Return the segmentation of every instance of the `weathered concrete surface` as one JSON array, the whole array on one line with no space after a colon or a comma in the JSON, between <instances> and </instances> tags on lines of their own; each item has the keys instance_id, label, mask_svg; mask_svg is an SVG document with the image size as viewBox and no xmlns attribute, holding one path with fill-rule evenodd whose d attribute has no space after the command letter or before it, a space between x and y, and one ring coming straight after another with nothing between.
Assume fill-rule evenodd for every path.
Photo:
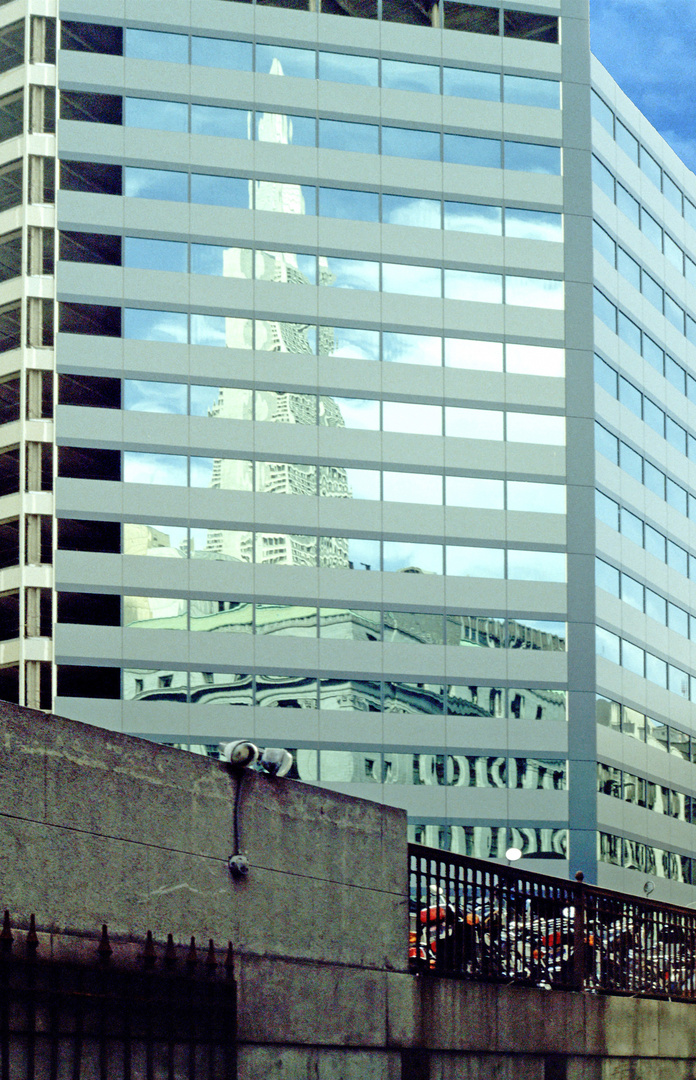
<instances>
[{"instance_id":1,"label":"weathered concrete surface","mask_svg":"<svg viewBox=\"0 0 696 1080\"><path fill-rule=\"evenodd\" d=\"M276 955L380 969L405 970L407 872L404 845L405 814L366 802L246 771L241 806L242 845L253 868L247 881L232 883L226 866L233 842L233 807L236 777L220 764L141 740L3 704L0 719L0 877L3 905L16 913L34 912L57 930L93 928L106 921L114 934L141 934L150 928L156 936L232 939L241 952Z\"/></svg>"},{"instance_id":2,"label":"weathered concrete surface","mask_svg":"<svg viewBox=\"0 0 696 1080\"><path fill-rule=\"evenodd\" d=\"M407 970L408 901L405 815L400 811L293 782L246 774L241 805L242 846L253 865L248 881L232 883L226 866L232 843L235 779L224 766L147 742L0 703L0 907L7 907L20 927L36 912L42 954L95 961L95 932L108 923L116 963L137 964L146 930L152 929L162 963L162 944L169 932L183 948L194 934L199 943L235 944L239 998L239 1076L244 1080L665 1080L693 1080L696 1076L696 1006L413 977ZM14 948L24 948L20 931Z\"/></svg>"}]
</instances>

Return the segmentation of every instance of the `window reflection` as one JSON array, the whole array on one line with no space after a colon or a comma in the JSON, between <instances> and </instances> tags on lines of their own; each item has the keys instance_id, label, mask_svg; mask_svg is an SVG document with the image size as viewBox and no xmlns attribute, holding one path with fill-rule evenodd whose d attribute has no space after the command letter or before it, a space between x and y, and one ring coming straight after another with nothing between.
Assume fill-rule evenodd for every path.
<instances>
[{"instance_id":1,"label":"window reflection","mask_svg":"<svg viewBox=\"0 0 696 1080\"><path fill-rule=\"evenodd\" d=\"M191 671L190 676L190 701L194 704L219 704L243 706L252 706L254 701L253 684L253 676L249 675L207 671Z\"/></svg>"},{"instance_id":2,"label":"window reflection","mask_svg":"<svg viewBox=\"0 0 696 1080\"><path fill-rule=\"evenodd\" d=\"M504 482L500 480L447 476L445 480L445 505L474 508L503 510L504 506Z\"/></svg>"},{"instance_id":3,"label":"window reflection","mask_svg":"<svg viewBox=\"0 0 696 1080\"><path fill-rule=\"evenodd\" d=\"M255 417L256 421L310 425L316 425L317 419L317 400L314 395L298 394L288 392L268 391L256 390L255 395ZM242 393L251 395L252 391L243 391Z\"/></svg>"},{"instance_id":4,"label":"window reflection","mask_svg":"<svg viewBox=\"0 0 696 1080\"><path fill-rule=\"evenodd\" d=\"M401 61L382 59L382 84L383 88L398 89L438 94L440 90L440 75L439 68L431 65Z\"/></svg>"},{"instance_id":5,"label":"window reflection","mask_svg":"<svg viewBox=\"0 0 696 1080\"><path fill-rule=\"evenodd\" d=\"M560 105L560 81L503 74L503 92L506 103L512 103L558 109Z\"/></svg>"},{"instance_id":6,"label":"window reflection","mask_svg":"<svg viewBox=\"0 0 696 1080\"><path fill-rule=\"evenodd\" d=\"M340 417L346 427L377 431L380 427L380 402L375 400L354 398L333 397L332 400L339 411Z\"/></svg>"},{"instance_id":7,"label":"window reflection","mask_svg":"<svg viewBox=\"0 0 696 1080\"><path fill-rule=\"evenodd\" d=\"M233 561L250 563L254 561L253 535L252 531L238 530L227 530L211 528L192 528L189 535L188 554L191 559L204 559L216 561Z\"/></svg>"},{"instance_id":8,"label":"window reflection","mask_svg":"<svg viewBox=\"0 0 696 1080\"><path fill-rule=\"evenodd\" d=\"M161 454L150 454L131 451L124 451L123 456L123 482L156 485L187 486L187 460L184 456Z\"/></svg>"},{"instance_id":9,"label":"window reflection","mask_svg":"<svg viewBox=\"0 0 696 1080\"><path fill-rule=\"evenodd\" d=\"M562 214L505 207L505 236L533 239L556 242L562 242L563 236L563 218Z\"/></svg>"},{"instance_id":10,"label":"window reflection","mask_svg":"<svg viewBox=\"0 0 696 1080\"><path fill-rule=\"evenodd\" d=\"M130 338L135 338L141 341L178 341L184 343L188 340L188 315L183 311L149 311L144 308L123 308L123 337Z\"/></svg>"},{"instance_id":11,"label":"window reflection","mask_svg":"<svg viewBox=\"0 0 696 1080\"><path fill-rule=\"evenodd\" d=\"M124 555L176 558L187 558L187 528L168 525L153 525L137 523L123 523L123 551Z\"/></svg>"},{"instance_id":12,"label":"window reflection","mask_svg":"<svg viewBox=\"0 0 696 1080\"><path fill-rule=\"evenodd\" d=\"M483 716L493 718L500 718L504 717L505 697L505 690L497 687L472 685L460 685L450 684L447 688L446 711L449 715L462 716Z\"/></svg>"},{"instance_id":13,"label":"window reflection","mask_svg":"<svg viewBox=\"0 0 696 1080\"><path fill-rule=\"evenodd\" d=\"M384 292L390 292L432 297L440 297L442 293L441 272L439 267L405 265L401 264L382 263L382 288Z\"/></svg>"},{"instance_id":14,"label":"window reflection","mask_svg":"<svg viewBox=\"0 0 696 1080\"><path fill-rule=\"evenodd\" d=\"M239 633L250 634L254 633L253 616L253 605L249 603L242 603L230 600L213 600L193 598L189 601L190 619L190 630L207 632L220 631L230 633Z\"/></svg>"},{"instance_id":15,"label":"window reflection","mask_svg":"<svg viewBox=\"0 0 696 1080\"><path fill-rule=\"evenodd\" d=\"M443 162L497 169L501 168L501 145L500 140L446 133L443 136Z\"/></svg>"},{"instance_id":16,"label":"window reflection","mask_svg":"<svg viewBox=\"0 0 696 1080\"><path fill-rule=\"evenodd\" d=\"M419 434L442 435L442 410L440 406L407 403L392 401L384 401L382 406L383 412L383 431L389 431Z\"/></svg>"},{"instance_id":17,"label":"window reflection","mask_svg":"<svg viewBox=\"0 0 696 1080\"><path fill-rule=\"evenodd\" d=\"M385 501L395 501L433 505L442 505L442 477L423 473L383 471L383 497Z\"/></svg>"},{"instance_id":18,"label":"window reflection","mask_svg":"<svg viewBox=\"0 0 696 1080\"><path fill-rule=\"evenodd\" d=\"M249 181L235 177L192 173L191 178L191 201L195 203L243 208L249 208Z\"/></svg>"},{"instance_id":19,"label":"window reflection","mask_svg":"<svg viewBox=\"0 0 696 1080\"><path fill-rule=\"evenodd\" d=\"M321 216L353 220L371 221L375 222L379 221L379 197L377 193L346 189L319 187L319 212Z\"/></svg>"},{"instance_id":20,"label":"window reflection","mask_svg":"<svg viewBox=\"0 0 696 1080\"><path fill-rule=\"evenodd\" d=\"M384 611L384 641L391 642L429 644L441 645L445 643L444 623L442 614L398 611Z\"/></svg>"},{"instance_id":21,"label":"window reflection","mask_svg":"<svg viewBox=\"0 0 696 1080\"><path fill-rule=\"evenodd\" d=\"M385 331L382 338L383 358L384 362L393 362L415 364L424 364L428 366L442 366L442 341L440 337L413 334L406 334Z\"/></svg>"},{"instance_id":22,"label":"window reflection","mask_svg":"<svg viewBox=\"0 0 696 1080\"><path fill-rule=\"evenodd\" d=\"M286 145L316 146L316 118L311 116L259 113L256 120L256 137L258 141L263 141Z\"/></svg>"},{"instance_id":23,"label":"window reflection","mask_svg":"<svg viewBox=\"0 0 696 1080\"><path fill-rule=\"evenodd\" d=\"M383 683L384 703L384 711L392 713L416 713L441 714L444 688L442 684L392 681Z\"/></svg>"},{"instance_id":24,"label":"window reflection","mask_svg":"<svg viewBox=\"0 0 696 1080\"><path fill-rule=\"evenodd\" d=\"M497 206L469 203L444 201L444 228L451 230L493 235L502 235L502 208Z\"/></svg>"},{"instance_id":25,"label":"window reflection","mask_svg":"<svg viewBox=\"0 0 696 1080\"><path fill-rule=\"evenodd\" d=\"M122 698L127 701L150 700L184 703L187 699L188 673L184 671L174 671L170 669L162 669L124 668L122 675Z\"/></svg>"},{"instance_id":26,"label":"window reflection","mask_svg":"<svg viewBox=\"0 0 696 1080\"><path fill-rule=\"evenodd\" d=\"M509 714L511 718L524 721L556 721L565 722L567 718L567 692L563 690L540 689L534 688L508 688Z\"/></svg>"},{"instance_id":27,"label":"window reflection","mask_svg":"<svg viewBox=\"0 0 696 1080\"><path fill-rule=\"evenodd\" d=\"M505 287L507 303L523 306L546 308L561 310L564 306L564 282L555 280L525 277L519 277L507 275Z\"/></svg>"},{"instance_id":28,"label":"window reflection","mask_svg":"<svg viewBox=\"0 0 696 1080\"><path fill-rule=\"evenodd\" d=\"M507 555L507 568L508 578L534 581L557 582L566 582L566 557L564 553L556 552L539 552L523 550L509 549Z\"/></svg>"},{"instance_id":29,"label":"window reflection","mask_svg":"<svg viewBox=\"0 0 696 1080\"><path fill-rule=\"evenodd\" d=\"M314 50L271 45L256 44L256 71L260 73L267 73L312 79L316 78L316 55Z\"/></svg>"},{"instance_id":30,"label":"window reflection","mask_svg":"<svg viewBox=\"0 0 696 1080\"><path fill-rule=\"evenodd\" d=\"M182 64L188 64L189 47L187 35L126 28L124 32L124 55L129 58L166 61Z\"/></svg>"},{"instance_id":31,"label":"window reflection","mask_svg":"<svg viewBox=\"0 0 696 1080\"><path fill-rule=\"evenodd\" d=\"M123 595L123 626L132 628L183 630L188 630L187 610L188 604L186 599L178 598L135 596Z\"/></svg>"},{"instance_id":32,"label":"window reflection","mask_svg":"<svg viewBox=\"0 0 696 1080\"><path fill-rule=\"evenodd\" d=\"M440 133L428 130L392 127L384 125L382 129L382 154L422 160L439 161L441 156L440 149Z\"/></svg>"},{"instance_id":33,"label":"window reflection","mask_svg":"<svg viewBox=\"0 0 696 1080\"><path fill-rule=\"evenodd\" d=\"M320 757L321 780L325 783L377 783L381 782L381 753L361 753L357 751L344 750L321 750Z\"/></svg>"},{"instance_id":34,"label":"window reflection","mask_svg":"<svg viewBox=\"0 0 696 1080\"><path fill-rule=\"evenodd\" d=\"M567 762L562 759L534 758L510 758L508 764L508 772L509 786L513 788L538 790L542 789L563 790L567 788Z\"/></svg>"},{"instance_id":35,"label":"window reflection","mask_svg":"<svg viewBox=\"0 0 696 1080\"><path fill-rule=\"evenodd\" d=\"M460 270L444 269L444 294L446 298L462 300L472 302L501 304L503 291L502 282L502 275Z\"/></svg>"},{"instance_id":36,"label":"window reflection","mask_svg":"<svg viewBox=\"0 0 696 1080\"><path fill-rule=\"evenodd\" d=\"M319 285L332 285L336 287L375 291L379 290L379 262L373 261L332 257L327 261L324 257L320 257L319 264Z\"/></svg>"},{"instance_id":37,"label":"window reflection","mask_svg":"<svg viewBox=\"0 0 696 1080\"><path fill-rule=\"evenodd\" d=\"M514 510L562 514L566 514L566 489L564 485L514 481L507 481L507 509Z\"/></svg>"},{"instance_id":38,"label":"window reflection","mask_svg":"<svg viewBox=\"0 0 696 1080\"><path fill-rule=\"evenodd\" d=\"M381 683L358 680L344 680L337 678L320 680L321 690L321 708L325 710L346 710L368 712L381 712Z\"/></svg>"},{"instance_id":39,"label":"window reflection","mask_svg":"<svg viewBox=\"0 0 696 1080\"><path fill-rule=\"evenodd\" d=\"M123 265L127 267L134 267L146 269L164 270L183 273L188 272L188 259L187 244L182 242L144 239L128 236L123 241Z\"/></svg>"},{"instance_id":40,"label":"window reflection","mask_svg":"<svg viewBox=\"0 0 696 1080\"><path fill-rule=\"evenodd\" d=\"M142 98L126 97L124 101L124 124L131 127L148 128L155 130L184 132L188 131L188 104L180 102Z\"/></svg>"},{"instance_id":41,"label":"window reflection","mask_svg":"<svg viewBox=\"0 0 696 1080\"><path fill-rule=\"evenodd\" d=\"M497 410L475 409L462 408L454 406L445 406L445 431L448 436L452 436L471 439L482 439L499 441L503 439L503 413Z\"/></svg>"},{"instance_id":42,"label":"window reflection","mask_svg":"<svg viewBox=\"0 0 696 1080\"><path fill-rule=\"evenodd\" d=\"M499 579L505 579L505 566L504 553L503 549L452 545L446 545L446 574L454 576L464 576Z\"/></svg>"},{"instance_id":43,"label":"window reflection","mask_svg":"<svg viewBox=\"0 0 696 1080\"><path fill-rule=\"evenodd\" d=\"M421 544L406 542L399 542L385 541L383 548L383 570L388 571L404 571L443 574L443 550L440 544Z\"/></svg>"},{"instance_id":44,"label":"window reflection","mask_svg":"<svg viewBox=\"0 0 696 1080\"><path fill-rule=\"evenodd\" d=\"M559 147L519 142L505 141L504 148L504 168L511 170L544 173L554 175L560 175L561 169L561 152Z\"/></svg>"},{"instance_id":45,"label":"window reflection","mask_svg":"<svg viewBox=\"0 0 696 1080\"><path fill-rule=\"evenodd\" d=\"M328 350L333 356L351 359L379 360L379 331L364 330L345 327L332 328L332 339ZM328 332L324 337L319 336L321 342L328 336Z\"/></svg>"},{"instance_id":46,"label":"window reflection","mask_svg":"<svg viewBox=\"0 0 696 1080\"><path fill-rule=\"evenodd\" d=\"M295 284L316 284L316 257L312 255L272 251L258 250L254 253L255 261L255 276L257 280L263 280Z\"/></svg>"},{"instance_id":47,"label":"window reflection","mask_svg":"<svg viewBox=\"0 0 696 1080\"><path fill-rule=\"evenodd\" d=\"M209 487L237 491L253 491L252 470L252 462L244 459L227 458L190 457L191 487Z\"/></svg>"},{"instance_id":48,"label":"window reflection","mask_svg":"<svg viewBox=\"0 0 696 1080\"><path fill-rule=\"evenodd\" d=\"M565 417L515 412L508 412L506 417L507 437L509 441L564 446L566 439Z\"/></svg>"},{"instance_id":49,"label":"window reflection","mask_svg":"<svg viewBox=\"0 0 696 1080\"><path fill-rule=\"evenodd\" d=\"M239 139L248 139L252 137L251 118L251 113L246 110L197 104L191 104L191 133Z\"/></svg>"},{"instance_id":50,"label":"window reflection","mask_svg":"<svg viewBox=\"0 0 696 1080\"><path fill-rule=\"evenodd\" d=\"M270 634L283 636L304 637L317 637L317 613L316 608L296 605L265 604L256 604L256 633L266 635Z\"/></svg>"},{"instance_id":51,"label":"window reflection","mask_svg":"<svg viewBox=\"0 0 696 1080\"><path fill-rule=\"evenodd\" d=\"M445 366L464 368L475 370L498 371L503 371L503 344L499 342L493 342L454 338L445 338L444 343Z\"/></svg>"},{"instance_id":52,"label":"window reflection","mask_svg":"<svg viewBox=\"0 0 696 1080\"><path fill-rule=\"evenodd\" d=\"M563 377L565 373L565 354L563 349L519 344L506 344L506 368L508 372L524 374Z\"/></svg>"},{"instance_id":53,"label":"window reflection","mask_svg":"<svg viewBox=\"0 0 696 1080\"><path fill-rule=\"evenodd\" d=\"M382 194L382 222L410 226L441 229L441 209L439 200L384 194Z\"/></svg>"},{"instance_id":54,"label":"window reflection","mask_svg":"<svg viewBox=\"0 0 696 1080\"><path fill-rule=\"evenodd\" d=\"M319 147L344 150L362 153L375 154L379 153L379 130L377 126L373 125L334 120L319 119Z\"/></svg>"},{"instance_id":55,"label":"window reflection","mask_svg":"<svg viewBox=\"0 0 696 1080\"><path fill-rule=\"evenodd\" d=\"M380 541L359 539L345 537L323 536L319 538L319 564L323 567L345 567L352 570L368 571L381 569Z\"/></svg>"},{"instance_id":56,"label":"window reflection","mask_svg":"<svg viewBox=\"0 0 696 1080\"><path fill-rule=\"evenodd\" d=\"M319 633L321 638L328 639L363 641L380 641L382 636L381 631L381 613L375 610L320 607L319 612Z\"/></svg>"},{"instance_id":57,"label":"window reflection","mask_svg":"<svg viewBox=\"0 0 696 1080\"><path fill-rule=\"evenodd\" d=\"M317 467L314 465L292 462L256 461L255 466L255 491L278 494L317 496Z\"/></svg>"},{"instance_id":58,"label":"window reflection","mask_svg":"<svg viewBox=\"0 0 696 1080\"><path fill-rule=\"evenodd\" d=\"M459 96L469 98L493 101L499 101L501 97L501 90L500 75L494 72L466 70L462 68L443 67L443 94L447 96Z\"/></svg>"},{"instance_id":59,"label":"window reflection","mask_svg":"<svg viewBox=\"0 0 696 1080\"><path fill-rule=\"evenodd\" d=\"M378 86L378 59L374 57L319 51L318 55L319 71L319 79L339 82L372 86Z\"/></svg>"},{"instance_id":60,"label":"window reflection","mask_svg":"<svg viewBox=\"0 0 696 1080\"><path fill-rule=\"evenodd\" d=\"M188 387L181 384L133 380L125 379L124 386L123 408L128 411L154 412L180 414L186 414L188 410Z\"/></svg>"},{"instance_id":61,"label":"window reflection","mask_svg":"<svg viewBox=\"0 0 696 1080\"><path fill-rule=\"evenodd\" d=\"M293 708L317 708L317 680L298 676L282 676L256 675L256 705L264 707Z\"/></svg>"},{"instance_id":62,"label":"window reflection","mask_svg":"<svg viewBox=\"0 0 696 1080\"><path fill-rule=\"evenodd\" d=\"M252 67L252 46L250 42L238 41L219 38L210 38L198 36L191 36L191 61L193 65L250 71Z\"/></svg>"},{"instance_id":63,"label":"window reflection","mask_svg":"<svg viewBox=\"0 0 696 1080\"><path fill-rule=\"evenodd\" d=\"M380 474L378 470L347 468L336 466L320 466L320 494L324 496L376 500L380 500Z\"/></svg>"},{"instance_id":64,"label":"window reflection","mask_svg":"<svg viewBox=\"0 0 696 1080\"><path fill-rule=\"evenodd\" d=\"M253 273L252 251L248 249L218 245L191 243L191 273L248 279L252 279Z\"/></svg>"}]
</instances>

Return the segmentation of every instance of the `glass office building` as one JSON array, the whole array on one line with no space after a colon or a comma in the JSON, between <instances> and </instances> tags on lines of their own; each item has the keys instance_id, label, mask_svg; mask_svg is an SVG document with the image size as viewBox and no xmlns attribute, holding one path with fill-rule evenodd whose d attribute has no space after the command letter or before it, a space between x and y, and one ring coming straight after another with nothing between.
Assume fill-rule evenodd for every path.
<instances>
[{"instance_id":1,"label":"glass office building","mask_svg":"<svg viewBox=\"0 0 696 1080\"><path fill-rule=\"evenodd\" d=\"M696 180L590 56L587 0L484 6L450 0L285 0L277 5L226 0L0 0L0 697L211 755L221 739L244 737L293 749L299 778L406 807L415 839L492 859L517 845L529 867L638 890L651 877L660 896L688 900L696 880L696 652L696 382Z\"/></svg>"}]
</instances>

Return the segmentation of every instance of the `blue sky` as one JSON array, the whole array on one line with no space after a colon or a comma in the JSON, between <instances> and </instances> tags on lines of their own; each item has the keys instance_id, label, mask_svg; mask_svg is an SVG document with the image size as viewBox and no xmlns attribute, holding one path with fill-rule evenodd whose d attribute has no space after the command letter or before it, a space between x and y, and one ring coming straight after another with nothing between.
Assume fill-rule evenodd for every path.
<instances>
[{"instance_id":1,"label":"blue sky","mask_svg":"<svg viewBox=\"0 0 696 1080\"><path fill-rule=\"evenodd\" d=\"M696 171L696 0L590 0L592 50L620 86L691 169Z\"/></svg>"}]
</instances>

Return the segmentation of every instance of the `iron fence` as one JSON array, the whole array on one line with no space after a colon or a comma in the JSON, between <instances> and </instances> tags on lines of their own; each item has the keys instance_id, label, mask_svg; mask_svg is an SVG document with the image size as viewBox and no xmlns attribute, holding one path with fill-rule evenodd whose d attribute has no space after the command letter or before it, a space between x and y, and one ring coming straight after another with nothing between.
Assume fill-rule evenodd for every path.
<instances>
[{"instance_id":1,"label":"iron fence","mask_svg":"<svg viewBox=\"0 0 696 1080\"><path fill-rule=\"evenodd\" d=\"M414 972L489 982L514 983L561 989L696 1000L696 911L600 889L581 880L569 881L412 844L409 848L410 921L409 948L410 965Z\"/></svg>"},{"instance_id":2,"label":"iron fence","mask_svg":"<svg viewBox=\"0 0 696 1080\"><path fill-rule=\"evenodd\" d=\"M32 926L25 943L14 944L6 913L5 928L0 935L0 1080L157 1080L164 1077L192 1080L236 1080L236 984L230 968L216 961L212 941L207 958L196 959L194 942L185 959L177 958L173 944L157 953L150 934L139 957L124 968L113 961L105 930L99 947L92 941L93 958L73 961L42 953Z\"/></svg>"}]
</instances>

